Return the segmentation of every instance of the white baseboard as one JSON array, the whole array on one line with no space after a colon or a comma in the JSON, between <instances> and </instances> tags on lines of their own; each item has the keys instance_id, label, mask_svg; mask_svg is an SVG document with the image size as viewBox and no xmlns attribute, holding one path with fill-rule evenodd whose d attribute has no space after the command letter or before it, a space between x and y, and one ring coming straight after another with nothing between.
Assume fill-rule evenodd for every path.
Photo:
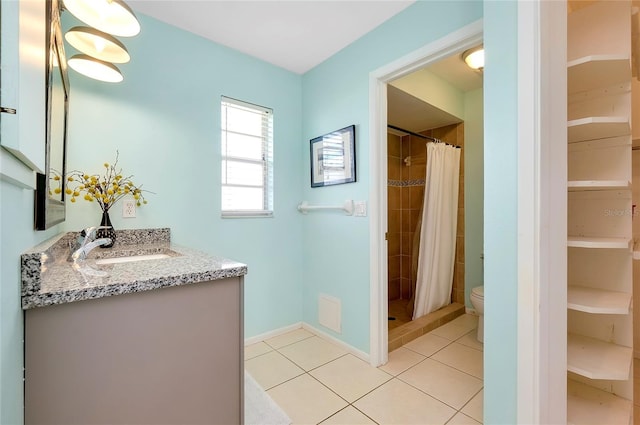
<instances>
[{"instance_id":1,"label":"white baseboard","mask_svg":"<svg viewBox=\"0 0 640 425\"><path fill-rule=\"evenodd\" d=\"M303 327L303 322L297 322L297 323L280 328L261 334L251 337L244 339L244 345L246 346L254 344L292 331Z\"/></svg>"},{"instance_id":2,"label":"white baseboard","mask_svg":"<svg viewBox=\"0 0 640 425\"><path fill-rule=\"evenodd\" d=\"M370 359L369 354L357 349L354 347L315 327L305 322L297 322L297 323L280 328L261 334L251 337L245 339L244 344L246 346L254 344L298 329L302 328L339 346L348 352L369 363Z\"/></svg>"},{"instance_id":3,"label":"white baseboard","mask_svg":"<svg viewBox=\"0 0 640 425\"><path fill-rule=\"evenodd\" d=\"M348 352L368 363L370 362L370 355L356 348L313 326L305 322L302 322L302 327L312 333L318 336L328 340L344 349Z\"/></svg>"}]
</instances>

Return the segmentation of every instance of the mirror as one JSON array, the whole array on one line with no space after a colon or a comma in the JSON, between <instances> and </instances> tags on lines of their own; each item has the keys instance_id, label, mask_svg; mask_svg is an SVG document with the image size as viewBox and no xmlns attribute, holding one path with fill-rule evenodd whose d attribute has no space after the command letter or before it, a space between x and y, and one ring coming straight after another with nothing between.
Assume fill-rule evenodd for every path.
<instances>
[{"instance_id":1,"label":"mirror","mask_svg":"<svg viewBox=\"0 0 640 425\"><path fill-rule=\"evenodd\" d=\"M69 83L60 22L60 9L58 0L47 0L47 41L48 51L46 59L46 126L45 149L45 174L37 173L35 224L36 230L44 230L65 220L65 191L66 155Z\"/></svg>"}]
</instances>

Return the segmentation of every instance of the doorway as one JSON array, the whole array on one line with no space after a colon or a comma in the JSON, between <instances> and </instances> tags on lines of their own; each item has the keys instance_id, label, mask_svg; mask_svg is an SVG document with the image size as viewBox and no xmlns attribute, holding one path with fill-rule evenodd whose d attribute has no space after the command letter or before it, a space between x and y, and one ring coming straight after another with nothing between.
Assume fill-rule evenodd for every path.
<instances>
[{"instance_id":1,"label":"doorway","mask_svg":"<svg viewBox=\"0 0 640 425\"><path fill-rule=\"evenodd\" d=\"M386 363L388 356L388 343L389 339L388 322L389 311L388 302L389 297L388 276L388 243L382 243L387 232L389 221L387 212L388 200L388 190L387 147L386 140L388 120L387 113L388 107L387 96L389 83L398 80L448 57L459 55L463 52L482 43L482 21L477 21L411 54L372 73L370 77L371 123L370 136L375 141L370 156L371 174L373 178L370 195L371 209L371 282L372 286L371 297L371 364L377 366Z\"/></svg>"}]
</instances>

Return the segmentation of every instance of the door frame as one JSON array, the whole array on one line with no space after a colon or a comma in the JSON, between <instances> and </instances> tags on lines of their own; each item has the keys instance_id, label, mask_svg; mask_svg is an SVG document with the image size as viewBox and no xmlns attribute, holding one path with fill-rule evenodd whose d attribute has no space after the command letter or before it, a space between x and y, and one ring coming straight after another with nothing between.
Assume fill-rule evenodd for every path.
<instances>
[{"instance_id":1,"label":"door frame","mask_svg":"<svg viewBox=\"0 0 640 425\"><path fill-rule=\"evenodd\" d=\"M380 366L388 361L388 321L387 246L386 235L388 222L387 207L387 83L404 76L452 55L459 54L483 41L483 21L481 19L420 48L401 58L371 72L369 78L369 128L371 144L369 164L370 175L370 277L370 362L372 366Z\"/></svg>"}]
</instances>

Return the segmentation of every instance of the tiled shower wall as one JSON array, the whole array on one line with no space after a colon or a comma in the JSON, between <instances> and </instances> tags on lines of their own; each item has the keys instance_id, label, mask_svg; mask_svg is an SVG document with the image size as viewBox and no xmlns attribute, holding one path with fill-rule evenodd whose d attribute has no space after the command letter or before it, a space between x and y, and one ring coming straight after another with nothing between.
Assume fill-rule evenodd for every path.
<instances>
[{"instance_id":1,"label":"tiled shower wall","mask_svg":"<svg viewBox=\"0 0 640 425\"><path fill-rule=\"evenodd\" d=\"M398 136L388 133L388 140L388 296L389 300L410 299L412 292L412 255L414 235L416 231L424 195L424 182L426 171L426 139L413 136ZM464 150L461 156L457 228L456 255L453 280L452 301L464 304L464 158ZM464 125L459 123L423 132L422 134L437 138L451 144L464 147ZM411 157L409 164L404 159Z\"/></svg>"}]
</instances>

